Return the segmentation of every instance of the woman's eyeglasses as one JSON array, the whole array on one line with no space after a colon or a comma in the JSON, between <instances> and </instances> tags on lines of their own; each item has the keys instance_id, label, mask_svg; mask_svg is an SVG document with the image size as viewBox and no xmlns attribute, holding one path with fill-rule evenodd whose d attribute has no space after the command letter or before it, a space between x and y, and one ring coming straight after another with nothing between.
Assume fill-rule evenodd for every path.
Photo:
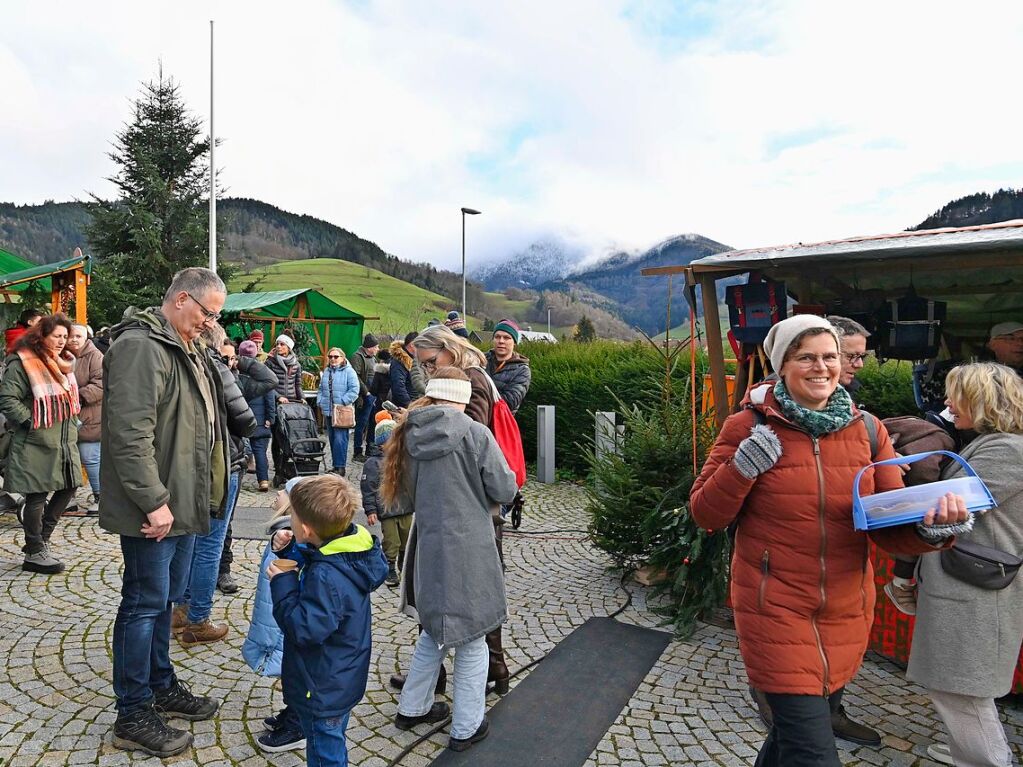
<instances>
[{"instance_id":1,"label":"woman's eyeglasses","mask_svg":"<svg viewBox=\"0 0 1023 767\"><path fill-rule=\"evenodd\" d=\"M435 372L437 368L437 364L436 361L439 354L437 354L430 358L425 360L420 360L420 366L427 372Z\"/></svg>"},{"instance_id":2,"label":"woman's eyeglasses","mask_svg":"<svg viewBox=\"0 0 1023 767\"><path fill-rule=\"evenodd\" d=\"M334 355L328 355L328 359L339 359L341 358L340 355L332 354Z\"/></svg>"},{"instance_id":3,"label":"woman's eyeglasses","mask_svg":"<svg viewBox=\"0 0 1023 767\"><path fill-rule=\"evenodd\" d=\"M820 361L823 365L829 368L838 367L840 363L840 358L838 353L828 353L824 354L800 354L791 360L801 367L808 369L812 368Z\"/></svg>"}]
</instances>

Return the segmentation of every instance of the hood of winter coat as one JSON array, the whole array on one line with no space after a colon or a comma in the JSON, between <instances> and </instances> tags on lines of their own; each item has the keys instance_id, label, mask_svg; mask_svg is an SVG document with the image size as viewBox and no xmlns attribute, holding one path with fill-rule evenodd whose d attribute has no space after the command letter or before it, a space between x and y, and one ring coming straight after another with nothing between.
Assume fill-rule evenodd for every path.
<instances>
[{"instance_id":1,"label":"hood of winter coat","mask_svg":"<svg viewBox=\"0 0 1023 767\"><path fill-rule=\"evenodd\" d=\"M392 361L397 360L406 370L410 370L412 366L412 359L411 357L404 348L401 341L393 341L389 347L389 351L392 357Z\"/></svg>"},{"instance_id":2,"label":"hood of winter coat","mask_svg":"<svg viewBox=\"0 0 1023 767\"><path fill-rule=\"evenodd\" d=\"M382 555L380 542L362 526L353 523L344 534L329 540L317 549L309 547L303 552L307 563L322 562L343 573L348 580L362 593L369 594L382 584L387 574L386 560Z\"/></svg>"},{"instance_id":3,"label":"hood of winter coat","mask_svg":"<svg viewBox=\"0 0 1023 767\"><path fill-rule=\"evenodd\" d=\"M147 327L150 331L150 337L168 342L183 347L183 341L163 314L160 307L151 307L131 313L126 311L126 318L110 329L111 342L115 340L126 331L132 329L140 327ZM195 344L198 349L202 344L201 340L195 340Z\"/></svg>"},{"instance_id":4,"label":"hood of winter coat","mask_svg":"<svg viewBox=\"0 0 1023 767\"><path fill-rule=\"evenodd\" d=\"M453 452L469 431L472 421L468 416L451 407L443 405L434 405L413 410L406 416L405 433L405 446L410 456L417 460L433 460Z\"/></svg>"}]
</instances>

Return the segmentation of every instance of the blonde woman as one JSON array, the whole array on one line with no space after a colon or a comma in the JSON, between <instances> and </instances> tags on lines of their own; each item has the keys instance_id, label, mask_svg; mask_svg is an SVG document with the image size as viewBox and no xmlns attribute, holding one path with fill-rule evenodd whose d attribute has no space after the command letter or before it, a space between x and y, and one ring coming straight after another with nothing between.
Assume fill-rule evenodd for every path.
<instances>
[{"instance_id":1,"label":"blonde woman","mask_svg":"<svg viewBox=\"0 0 1023 767\"><path fill-rule=\"evenodd\" d=\"M359 380L354 370L347 361L345 353L338 346L328 350L328 365L321 374L317 403L323 415L324 421L332 458L332 472L345 476L349 439L349 429L334 427L332 421L333 405L353 405L359 394Z\"/></svg>"},{"instance_id":2,"label":"blonde woman","mask_svg":"<svg viewBox=\"0 0 1023 767\"><path fill-rule=\"evenodd\" d=\"M494 402L494 386L485 368L487 361L485 355L466 339L457 335L445 325L430 326L411 341L418 361L428 380L440 368L450 366L460 369L468 375L473 393L465 409L465 414L490 429Z\"/></svg>"},{"instance_id":3,"label":"blonde woman","mask_svg":"<svg viewBox=\"0 0 1023 767\"><path fill-rule=\"evenodd\" d=\"M944 570L940 553L922 555L917 568L918 596L916 624L906 678L925 686L949 733L949 745L937 744L928 747L929 756L946 764L1003 766L1012 764L1011 752L993 700L1009 693L1023 637L1023 578L1018 577L1002 590L990 590L967 583ZM957 366L946 378L947 405L953 413L955 426L965 436L974 436L960 452L987 485L998 506L976 516L973 531L958 536L957 545L978 544L1013 555L1023 555L1023 415L1023 382L1013 369L997 363L987 362ZM953 462L943 473L942 480L964 475L960 464Z\"/></svg>"}]
</instances>

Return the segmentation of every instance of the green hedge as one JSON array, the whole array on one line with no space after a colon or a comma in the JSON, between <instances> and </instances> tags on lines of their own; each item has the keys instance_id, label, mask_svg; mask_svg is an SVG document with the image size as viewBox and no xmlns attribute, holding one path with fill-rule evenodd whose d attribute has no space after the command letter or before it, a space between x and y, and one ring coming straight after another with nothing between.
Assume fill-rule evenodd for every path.
<instances>
[{"instance_id":1,"label":"green hedge","mask_svg":"<svg viewBox=\"0 0 1023 767\"><path fill-rule=\"evenodd\" d=\"M594 431L593 411L619 411L616 395L626 405L643 402L650 397L651 384L664 376L665 363L658 353L645 341L628 344L610 341L597 341L590 343L524 343L518 350L530 359L532 384L517 416L521 431L527 461L536 461L536 410L538 405L554 405L556 427L556 466L581 476L588 471L584 445ZM689 354L685 350L680 356L673 380L681 388L688 383ZM699 369L707 367L701 353Z\"/></svg>"},{"instance_id":2,"label":"green hedge","mask_svg":"<svg viewBox=\"0 0 1023 767\"><path fill-rule=\"evenodd\" d=\"M912 362L889 361L879 366L876 359L871 359L861 371L858 377L862 384L856 395L856 401L863 404L865 408L881 419L906 415L919 415L913 392L912 381Z\"/></svg>"}]
</instances>

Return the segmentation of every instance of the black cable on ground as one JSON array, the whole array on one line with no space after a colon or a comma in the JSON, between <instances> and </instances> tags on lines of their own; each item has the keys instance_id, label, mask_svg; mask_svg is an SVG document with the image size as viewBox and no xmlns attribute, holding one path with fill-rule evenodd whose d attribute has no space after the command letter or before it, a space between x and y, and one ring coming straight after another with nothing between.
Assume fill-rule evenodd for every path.
<instances>
[{"instance_id":1,"label":"black cable on ground","mask_svg":"<svg viewBox=\"0 0 1023 767\"><path fill-rule=\"evenodd\" d=\"M415 748L445 728L451 721L450 716L433 727L427 732L404 748L397 756L387 763L387 767L396 767L404 757L411 753ZM623 573L619 586L627 595L626 602L615 611L605 617L615 619L631 606L633 601L633 594L625 585L627 579L634 573L634 568ZM509 679L516 677L525 671L536 666L548 657L549 652L542 656L520 667L513 672L509 674ZM571 530L559 531L554 530L550 531L540 531L533 533L524 533L517 531L505 531L504 535L516 532L520 534L540 534L558 532L578 532Z\"/></svg>"}]
</instances>

